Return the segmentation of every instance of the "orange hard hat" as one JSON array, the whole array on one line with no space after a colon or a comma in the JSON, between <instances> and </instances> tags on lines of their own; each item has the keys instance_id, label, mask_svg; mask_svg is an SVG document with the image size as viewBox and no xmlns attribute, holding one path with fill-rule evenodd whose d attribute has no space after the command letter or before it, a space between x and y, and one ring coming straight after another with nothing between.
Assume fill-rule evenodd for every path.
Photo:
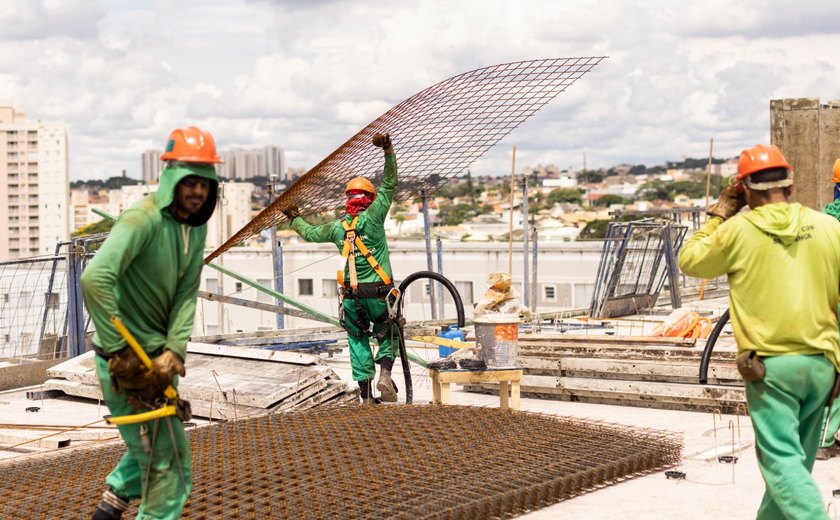
<instances>
[{"instance_id":1,"label":"orange hard hat","mask_svg":"<svg viewBox=\"0 0 840 520\"><path fill-rule=\"evenodd\" d=\"M738 163L737 180L740 181L749 176L755 173L766 170L779 168L792 169L791 165L787 162L779 148L774 145L766 145L758 144L753 147L742 151Z\"/></svg>"},{"instance_id":2,"label":"orange hard hat","mask_svg":"<svg viewBox=\"0 0 840 520\"><path fill-rule=\"evenodd\" d=\"M362 177L356 177L349 181L345 189L345 194L351 191L357 190L366 192L370 194L375 200L376 194L375 188L369 179Z\"/></svg>"},{"instance_id":3,"label":"orange hard hat","mask_svg":"<svg viewBox=\"0 0 840 520\"><path fill-rule=\"evenodd\" d=\"M834 164L833 171L833 177L832 182L836 183L840 183L840 159L837 159Z\"/></svg>"},{"instance_id":4,"label":"orange hard hat","mask_svg":"<svg viewBox=\"0 0 840 520\"><path fill-rule=\"evenodd\" d=\"M222 163L217 154L215 142L211 134L196 127L189 127L181 129L177 129L171 132L166 147L165 151L161 157L162 161L178 161L190 163Z\"/></svg>"}]
</instances>

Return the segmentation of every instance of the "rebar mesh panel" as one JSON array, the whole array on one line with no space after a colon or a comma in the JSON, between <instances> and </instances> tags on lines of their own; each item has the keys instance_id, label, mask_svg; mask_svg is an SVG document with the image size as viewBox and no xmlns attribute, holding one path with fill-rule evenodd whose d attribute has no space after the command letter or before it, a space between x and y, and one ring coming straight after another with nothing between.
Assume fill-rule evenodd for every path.
<instances>
[{"instance_id":1,"label":"rebar mesh panel","mask_svg":"<svg viewBox=\"0 0 840 520\"><path fill-rule=\"evenodd\" d=\"M447 519L508 518L633 476L676 464L681 458L682 436L674 433L580 420L478 407L389 405L374 407L346 406L311 412L270 415L200 428L189 432L193 451L193 487L182 518L188 519L231 518L366 518ZM125 451L121 444L98 449L77 451L51 457L1 464L4 499L0 505L1 518L87 518L100 499L105 477ZM126 517L136 516L136 502Z\"/></svg>"},{"instance_id":2,"label":"rebar mesh panel","mask_svg":"<svg viewBox=\"0 0 840 520\"><path fill-rule=\"evenodd\" d=\"M602 56L534 60L502 64L470 71L438 83L403 101L369 124L301 177L250 222L206 258L207 262L259 232L284 220L281 210L294 206L298 207L303 215L332 210L344 206L343 188L352 177L363 176L378 184L382 176L382 151L372 146L370 141L375 132L389 132L395 146L399 165L399 187L394 201L400 202L414 198L423 190L430 194L465 168L546 104L603 60Z\"/></svg>"}]
</instances>

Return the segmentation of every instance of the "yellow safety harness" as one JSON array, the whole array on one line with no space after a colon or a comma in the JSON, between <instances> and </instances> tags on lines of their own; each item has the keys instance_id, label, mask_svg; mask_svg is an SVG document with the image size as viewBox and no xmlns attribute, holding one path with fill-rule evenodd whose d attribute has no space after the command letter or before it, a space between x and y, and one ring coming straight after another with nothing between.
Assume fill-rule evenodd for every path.
<instances>
[{"instance_id":1,"label":"yellow safety harness","mask_svg":"<svg viewBox=\"0 0 840 520\"><path fill-rule=\"evenodd\" d=\"M384 297L388 311L386 317L374 323L382 323L378 327L366 318L356 326L365 331L360 335L369 335L381 340L381 336L391 328L386 325L394 322L399 313L398 306L401 296L399 289L393 286L392 279L371 253L362 241L356 230L358 216L354 216L349 223L345 219L341 222L345 232L345 237L341 255L347 260L347 268L350 278L350 287L345 286L344 270L339 270L337 274L337 280L339 287L339 320L344 328L350 333L350 329L344 321L343 302L345 297L356 299L359 314L365 314L357 298L376 297ZM360 289L356 268L356 257L359 253L363 256L382 281L382 285L377 284L362 284L368 286ZM371 292L369 285L377 285Z\"/></svg>"},{"instance_id":2,"label":"yellow safety harness","mask_svg":"<svg viewBox=\"0 0 840 520\"><path fill-rule=\"evenodd\" d=\"M356 227L358 216L354 216L349 224L345 219L341 222L345 232L345 239L341 255L347 260L350 279L350 285L353 291L358 290L358 280L356 271L355 258L357 254L361 254L365 258L372 268L381 279L385 285L389 285L393 282L389 276L363 243L360 236L356 232ZM345 287L344 280L344 270L339 270L337 278L338 282L341 287Z\"/></svg>"}]
</instances>

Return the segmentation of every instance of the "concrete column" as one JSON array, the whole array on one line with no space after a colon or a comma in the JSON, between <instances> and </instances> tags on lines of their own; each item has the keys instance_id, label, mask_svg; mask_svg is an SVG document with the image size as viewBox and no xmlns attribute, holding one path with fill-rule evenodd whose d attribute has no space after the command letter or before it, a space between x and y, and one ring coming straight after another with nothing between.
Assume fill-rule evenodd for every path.
<instances>
[{"instance_id":1,"label":"concrete column","mask_svg":"<svg viewBox=\"0 0 840 520\"><path fill-rule=\"evenodd\" d=\"M840 100L821 103L817 98L790 98L770 101L771 143L777 145L794 168L795 176L795 188L792 199L816 210L821 210L823 206L833 200L832 168L835 160L840 157Z\"/></svg>"}]
</instances>

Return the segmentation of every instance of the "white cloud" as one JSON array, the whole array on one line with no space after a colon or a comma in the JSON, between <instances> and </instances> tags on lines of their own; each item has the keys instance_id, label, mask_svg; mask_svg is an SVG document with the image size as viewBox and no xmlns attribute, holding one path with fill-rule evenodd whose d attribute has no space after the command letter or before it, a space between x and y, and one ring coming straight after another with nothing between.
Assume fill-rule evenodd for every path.
<instances>
[{"instance_id":1,"label":"white cloud","mask_svg":"<svg viewBox=\"0 0 840 520\"><path fill-rule=\"evenodd\" d=\"M510 172L510 146L517 144L518 165L552 161L563 167L581 165L584 151L590 168L626 162L654 164L683 156L705 157L711 137L718 155L732 156L745 147L769 139L769 99L781 97L838 98L835 85L840 81L840 38L832 27L840 12L840 3L819 0L806 8L779 0L763 2L720 0L688 4L666 1L596 1L412 0L384 3L340 1L245 0L165 1L14 0L0 15L0 102L11 103L34 119L68 122L71 130L71 175L73 179L139 173L141 151L161 147L171 129L195 123L211 131L221 147L276 144L286 148L289 165L309 168L388 108L435 83L469 70L510 61L551 57L605 55L609 57L472 166L473 174Z\"/></svg>"}]
</instances>

